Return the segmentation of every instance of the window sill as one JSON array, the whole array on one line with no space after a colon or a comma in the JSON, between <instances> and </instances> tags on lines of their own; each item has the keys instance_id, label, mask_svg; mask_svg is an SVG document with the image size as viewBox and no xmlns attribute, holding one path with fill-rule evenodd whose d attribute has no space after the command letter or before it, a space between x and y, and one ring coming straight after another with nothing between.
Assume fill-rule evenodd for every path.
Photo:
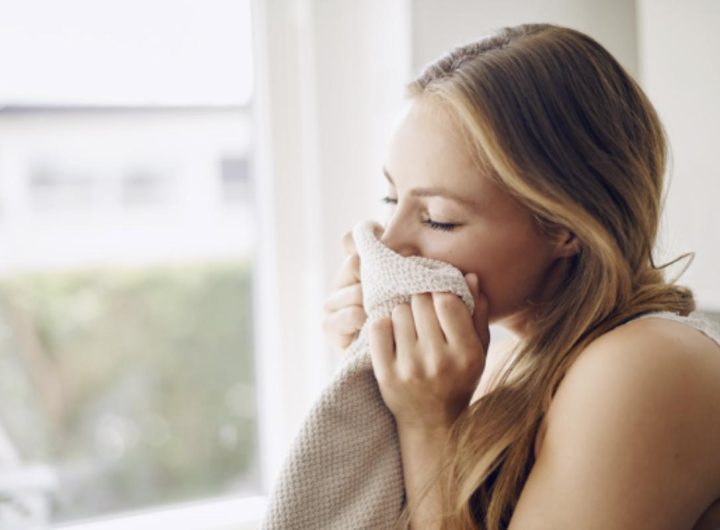
<instances>
[{"instance_id":1,"label":"window sill","mask_svg":"<svg viewBox=\"0 0 720 530\"><path fill-rule=\"evenodd\" d=\"M52 526L50 530L155 530L159 528L171 528L175 530L255 530L259 527L266 505L266 498L261 496L254 497L225 498L136 513L119 515L108 518Z\"/></svg>"}]
</instances>

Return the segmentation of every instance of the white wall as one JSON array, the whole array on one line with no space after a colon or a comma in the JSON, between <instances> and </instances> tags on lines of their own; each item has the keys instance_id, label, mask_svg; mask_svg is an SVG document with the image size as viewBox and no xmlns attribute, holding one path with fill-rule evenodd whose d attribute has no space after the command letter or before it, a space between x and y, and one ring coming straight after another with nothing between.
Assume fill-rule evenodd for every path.
<instances>
[{"instance_id":1,"label":"white wall","mask_svg":"<svg viewBox=\"0 0 720 530\"><path fill-rule=\"evenodd\" d=\"M672 151L671 179L658 249L665 260L670 260L685 252L695 251L695 260L679 282L693 288L700 308L720 311L720 167L717 156L719 140L720 102L720 2L713 0L693 0L682 2L667 0L638 0L641 81L655 105L668 132ZM672 269L676 274L682 267Z\"/></svg>"},{"instance_id":2,"label":"white wall","mask_svg":"<svg viewBox=\"0 0 720 530\"><path fill-rule=\"evenodd\" d=\"M0 104L129 105L143 106L177 104L245 105L250 99L253 79L247 75L251 71L252 55L250 40L249 0L112 0L65 0L58 2L43 0L1 0L0 5L0 63L1 67Z\"/></svg>"},{"instance_id":3,"label":"white wall","mask_svg":"<svg viewBox=\"0 0 720 530\"><path fill-rule=\"evenodd\" d=\"M633 74L637 73L636 10L634 0L516 0L447 0L440 2L433 0L413 0L413 69L416 71L452 46L474 40L499 27L524 23L552 23L571 27L589 34L602 44Z\"/></svg>"}]
</instances>

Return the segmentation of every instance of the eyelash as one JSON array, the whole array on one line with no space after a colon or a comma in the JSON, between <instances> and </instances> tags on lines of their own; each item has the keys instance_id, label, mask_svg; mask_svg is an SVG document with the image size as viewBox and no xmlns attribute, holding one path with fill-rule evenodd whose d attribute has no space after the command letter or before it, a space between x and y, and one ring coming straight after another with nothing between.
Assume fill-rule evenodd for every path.
<instances>
[{"instance_id":1,"label":"eyelash","mask_svg":"<svg viewBox=\"0 0 720 530\"><path fill-rule=\"evenodd\" d=\"M428 219L426 220L422 220L422 223L427 225L431 228L435 230L447 231L451 231L458 225L449 223L439 223ZM398 200L387 197L382 197L381 201L386 204L396 204Z\"/></svg>"}]
</instances>

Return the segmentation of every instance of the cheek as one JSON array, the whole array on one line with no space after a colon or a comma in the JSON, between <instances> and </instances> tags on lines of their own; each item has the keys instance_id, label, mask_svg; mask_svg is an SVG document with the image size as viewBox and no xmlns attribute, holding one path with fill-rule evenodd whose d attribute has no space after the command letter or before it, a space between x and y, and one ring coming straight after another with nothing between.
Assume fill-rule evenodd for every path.
<instances>
[{"instance_id":1,"label":"cheek","mask_svg":"<svg viewBox=\"0 0 720 530\"><path fill-rule=\"evenodd\" d=\"M534 238L518 238L516 232L502 236L477 240L471 251L458 254L455 260L465 266L457 265L464 272L475 272L479 279L480 289L488 298L491 318L500 318L519 310L526 304L528 299L537 289L548 264L547 248Z\"/></svg>"},{"instance_id":2,"label":"cheek","mask_svg":"<svg viewBox=\"0 0 720 530\"><path fill-rule=\"evenodd\" d=\"M481 279L481 286L488 298L491 311L499 316L511 313L520 309L527 303L527 299L537 290L543 269L534 265L530 260L519 260L503 264L499 262L489 265L483 272Z\"/></svg>"}]
</instances>

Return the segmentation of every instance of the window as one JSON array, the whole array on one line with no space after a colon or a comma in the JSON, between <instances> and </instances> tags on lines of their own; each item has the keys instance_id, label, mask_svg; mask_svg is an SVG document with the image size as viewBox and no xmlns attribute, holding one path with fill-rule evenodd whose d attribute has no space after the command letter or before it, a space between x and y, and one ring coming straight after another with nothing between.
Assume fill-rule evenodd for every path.
<instances>
[{"instance_id":1,"label":"window","mask_svg":"<svg viewBox=\"0 0 720 530\"><path fill-rule=\"evenodd\" d=\"M218 498L256 497L261 481L254 358L253 303L255 225L250 158L252 152L250 6L248 0L192 2L125 0L99 3L88 0L44 4L41 18L31 4L19 3L5 9L0 24L0 49L16 51L2 56L3 82L0 92L0 197L0 459L0 529L63 524L150 508L179 517L189 503L205 502L205 509L228 510L233 501Z\"/></svg>"},{"instance_id":2,"label":"window","mask_svg":"<svg viewBox=\"0 0 720 530\"><path fill-rule=\"evenodd\" d=\"M29 208L38 212L42 212L66 209L87 209L94 206L95 182L90 175L81 171L68 171L44 165L28 168L28 180Z\"/></svg>"},{"instance_id":3,"label":"window","mask_svg":"<svg viewBox=\"0 0 720 530\"><path fill-rule=\"evenodd\" d=\"M221 187L222 199L225 203L230 204L247 203L251 201L254 193L250 176L250 164L247 158L229 158L224 158L220 161L221 173Z\"/></svg>"},{"instance_id":4,"label":"window","mask_svg":"<svg viewBox=\"0 0 720 530\"><path fill-rule=\"evenodd\" d=\"M162 170L158 170L151 167L138 167L127 170L123 176L121 186L122 203L128 207L150 207L165 203L169 198L171 191L171 185L169 177L164 174Z\"/></svg>"},{"instance_id":5,"label":"window","mask_svg":"<svg viewBox=\"0 0 720 530\"><path fill-rule=\"evenodd\" d=\"M332 273L341 265L340 235L376 205L381 181L369 178L382 163L380 139L395 116L410 69L410 3L305 3L252 1L253 27L248 16L250 0L154 1L129 0L44 2L41 18L32 0L6 8L0 21L0 63L4 67L0 98L0 302L0 394L13 399L0 407L0 523L13 528L48 520L58 530L117 530L151 528L186 530L256 529L267 492L307 411L342 360L331 353L321 331L322 305ZM74 428L58 444L60 428ZM83 504L74 501L84 487Z\"/></svg>"}]
</instances>

